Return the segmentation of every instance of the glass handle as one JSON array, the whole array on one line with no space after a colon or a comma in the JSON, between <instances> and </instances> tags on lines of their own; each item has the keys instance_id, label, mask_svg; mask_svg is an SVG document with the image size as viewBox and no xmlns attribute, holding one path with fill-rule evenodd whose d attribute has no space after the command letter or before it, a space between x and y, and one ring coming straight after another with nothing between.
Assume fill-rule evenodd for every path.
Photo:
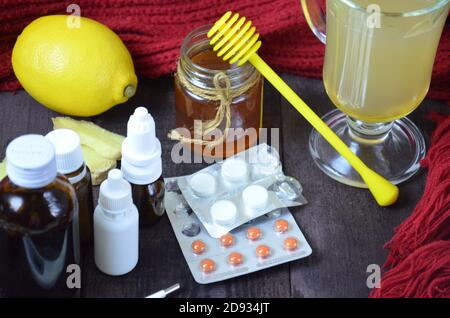
<instances>
[{"instance_id":1,"label":"glass handle","mask_svg":"<svg viewBox=\"0 0 450 318\"><path fill-rule=\"evenodd\" d=\"M313 32L322 43L326 44L326 23L325 12L321 7L319 1L315 0L301 0L301 3L304 15L309 26Z\"/></svg>"}]
</instances>

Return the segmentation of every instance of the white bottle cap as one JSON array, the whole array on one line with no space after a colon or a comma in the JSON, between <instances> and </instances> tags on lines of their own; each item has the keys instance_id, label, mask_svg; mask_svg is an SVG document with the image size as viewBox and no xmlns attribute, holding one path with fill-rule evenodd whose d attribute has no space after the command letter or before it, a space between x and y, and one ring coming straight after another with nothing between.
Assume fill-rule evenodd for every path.
<instances>
[{"instance_id":1,"label":"white bottle cap","mask_svg":"<svg viewBox=\"0 0 450 318\"><path fill-rule=\"evenodd\" d=\"M127 126L127 136L122 145L122 157L121 168L125 179L134 184L143 185L152 183L158 179L162 173L161 146L160 142L155 134L155 123L153 118L145 107L138 107L130 117Z\"/></svg>"},{"instance_id":2,"label":"white bottle cap","mask_svg":"<svg viewBox=\"0 0 450 318\"><path fill-rule=\"evenodd\" d=\"M235 182L243 182L246 178L248 173L247 170L247 165L245 161L241 159L231 158L225 161L222 166L221 171L222 176L226 181L234 183Z\"/></svg>"},{"instance_id":3,"label":"white bottle cap","mask_svg":"<svg viewBox=\"0 0 450 318\"><path fill-rule=\"evenodd\" d=\"M46 136L47 139L51 141L55 148L57 168L58 172L64 174L68 174L73 172L77 170L84 164L83 155L80 144L80 139L77 133L71 130L67 129L56 129L56 130L49 132Z\"/></svg>"},{"instance_id":4,"label":"white bottle cap","mask_svg":"<svg viewBox=\"0 0 450 318\"><path fill-rule=\"evenodd\" d=\"M108 174L108 178L101 183L99 195L99 205L102 210L110 214L118 214L126 212L133 204L130 184L124 179L121 171L117 169L112 169Z\"/></svg>"},{"instance_id":5,"label":"white bottle cap","mask_svg":"<svg viewBox=\"0 0 450 318\"><path fill-rule=\"evenodd\" d=\"M6 168L9 179L15 184L21 187L28 188L40 188L45 186L52 182L57 177L57 170L54 147L51 142L40 135L30 134L18 137L9 143L6 152L6 157L7 163Z\"/></svg>"},{"instance_id":6,"label":"white bottle cap","mask_svg":"<svg viewBox=\"0 0 450 318\"><path fill-rule=\"evenodd\" d=\"M196 195L202 197L208 197L212 195L216 192L216 181L214 177L210 174L208 173L202 172L200 173L194 174L189 181L190 186Z\"/></svg>"},{"instance_id":7,"label":"white bottle cap","mask_svg":"<svg viewBox=\"0 0 450 318\"><path fill-rule=\"evenodd\" d=\"M210 210L211 214L211 216L214 222L220 225L228 225L233 223L236 219L237 215L237 211L236 207L234 203L228 200L219 200L212 205Z\"/></svg>"},{"instance_id":8,"label":"white bottle cap","mask_svg":"<svg viewBox=\"0 0 450 318\"><path fill-rule=\"evenodd\" d=\"M242 197L245 205L250 208L255 210L262 209L267 206L268 200L268 190L263 187L259 185L250 185L243 190Z\"/></svg>"}]
</instances>

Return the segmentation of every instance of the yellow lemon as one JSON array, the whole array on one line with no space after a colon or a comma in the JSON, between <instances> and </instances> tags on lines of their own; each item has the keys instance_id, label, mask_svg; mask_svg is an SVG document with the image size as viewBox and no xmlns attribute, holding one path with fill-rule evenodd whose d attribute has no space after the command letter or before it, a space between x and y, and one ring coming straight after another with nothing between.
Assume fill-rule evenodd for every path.
<instances>
[{"instance_id":1,"label":"yellow lemon","mask_svg":"<svg viewBox=\"0 0 450 318\"><path fill-rule=\"evenodd\" d=\"M79 116L91 116L99 114L118 104L123 103L136 93L137 81L131 55L119 37L105 25L88 18L78 17L59 15L52 15L39 18L30 23L18 37L12 52L12 63L15 74L26 91L39 102L51 109L64 114Z\"/></svg>"}]
</instances>

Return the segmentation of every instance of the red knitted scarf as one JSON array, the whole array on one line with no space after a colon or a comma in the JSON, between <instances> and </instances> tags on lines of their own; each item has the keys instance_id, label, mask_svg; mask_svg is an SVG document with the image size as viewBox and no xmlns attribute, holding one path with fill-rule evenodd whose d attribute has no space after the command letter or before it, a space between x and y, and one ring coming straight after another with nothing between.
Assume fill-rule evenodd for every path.
<instances>
[{"instance_id":1,"label":"red knitted scarf","mask_svg":"<svg viewBox=\"0 0 450 318\"><path fill-rule=\"evenodd\" d=\"M91 17L109 26L121 37L131 52L138 74L147 77L155 77L173 72L181 43L186 34L198 26L211 23L227 10L234 10L251 19L263 37L264 44L261 51L268 63L278 70L310 77L321 78L324 47L310 31L302 14L299 0L241 0L237 1L215 0L186 1L182 0L78 0L82 16ZM386 266L390 268L382 279L381 288L373 291L371 297L450 297L450 186L450 118L439 118L441 123L433 136L433 144L422 164L429 170L424 195L410 217L397 229L393 238L386 246L390 251ZM68 5L74 1L49 0L0 0L0 90L17 90L20 86L13 73L11 65L11 51L17 36L26 25L37 17L52 14L64 14ZM450 27L447 23L441 40L433 73L432 85L428 96L450 102L449 76L450 72Z\"/></svg>"},{"instance_id":2,"label":"red knitted scarf","mask_svg":"<svg viewBox=\"0 0 450 318\"><path fill-rule=\"evenodd\" d=\"M310 30L301 11L300 0L241 0L237 1L215 0L79 0L74 2L81 7L81 15L95 19L109 26L121 37L131 52L138 74L147 77L156 77L173 72L182 40L193 28L206 24L211 24L226 11L231 10L238 12L252 20L258 31L264 37L261 52L267 62L276 69L303 76L321 78L324 46L318 41ZM51 0L0 0L0 90L14 90L20 87L13 74L10 61L11 51L17 36L28 23L41 16L52 14L65 14L67 6L75 1ZM450 26L446 25L437 55L429 97L450 101L450 92L448 85L450 70Z\"/></svg>"},{"instance_id":3,"label":"red knitted scarf","mask_svg":"<svg viewBox=\"0 0 450 318\"><path fill-rule=\"evenodd\" d=\"M386 272L381 282L381 288L373 291L370 297L450 297L450 116L443 116L436 114L431 114L429 118L439 124L433 135L432 144L425 159L421 163L424 168L428 168L428 175L424 193L421 199L411 215L396 229L394 237L384 246L390 251L385 266L391 269Z\"/></svg>"}]
</instances>

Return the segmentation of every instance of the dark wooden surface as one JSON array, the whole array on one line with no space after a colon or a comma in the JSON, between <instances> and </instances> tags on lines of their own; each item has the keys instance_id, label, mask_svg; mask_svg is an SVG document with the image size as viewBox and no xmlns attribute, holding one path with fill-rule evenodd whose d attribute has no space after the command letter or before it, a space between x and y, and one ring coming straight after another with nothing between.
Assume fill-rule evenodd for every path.
<instances>
[{"instance_id":1,"label":"dark wooden surface","mask_svg":"<svg viewBox=\"0 0 450 318\"><path fill-rule=\"evenodd\" d=\"M423 192L425 179L423 172L401 186L401 195L397 204L389 208L379 208L367 191L353 188L340 184L327 177L315 166L310 157L307 143L311 128L309 124L266 83L264 105L264 127L280 128L281 150L285 173L294 176L302 182L309 204L292 210L299 224L313 249L313 254L308 258L223 282L200 286L192 278L166 216L154 226L140 233L140 257L138 265L131 273L122 277L111 277L103 274L97 270L93 261L92 253L86 257L83 266L82 297L142 297L177 282L181 283L181 290L173 296L178 297L366 297L370 291L366 286L366 269L369 264L383 264L387 253L382 246L392 236L394 228L410 214ZM128 102L100 116L90 119L98 124L117 133L125 134L128 117L137 106L147 106L157 122L157 133L163 145L163 174L168 177L192 173L202 168L202 164L173 164L170 159L170 150L173 143L165 137L174 124L174 102L172 78L167 77L155 80L141 80L137 95ZM7 143L16 136L27 133L46 134L51 128L51 117L58 115L36 103L24 90L16 93L0 93L0 137L1 153L3 157ZM321 81L285 75L284 79L321 115L334 108L324 91ZM446 111L446 105L441 102L427 100L411 117L428 139L433 125L425 120L425 114L431 110Z\"/></svg>"}]
</instances>

